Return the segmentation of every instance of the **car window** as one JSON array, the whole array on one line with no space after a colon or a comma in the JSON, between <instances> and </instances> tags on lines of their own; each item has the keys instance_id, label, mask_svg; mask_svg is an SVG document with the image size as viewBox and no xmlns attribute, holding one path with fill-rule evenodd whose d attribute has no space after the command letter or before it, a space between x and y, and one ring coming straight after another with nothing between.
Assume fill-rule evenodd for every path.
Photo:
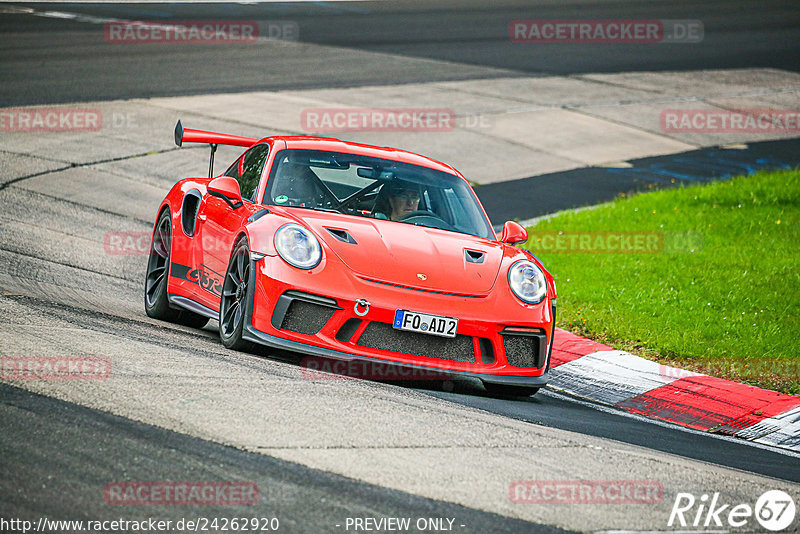
<instances>
[{"instance_id":1,"label":"car window","mask_svg":"<svg viewBox=\"0 0 800 534\"><path fill-rule=\"evenodd\" d=\"M239 177L238 168L241 157L237 158L224 174L226 176L232 177L238 180Z\"/></svg>"},{"instance_id":2,"label":"car window","mask_svg":"<svg viewBox=\"0 0 800 534\"><path fill-rule=\"evenodd\" d=\"M231 167L226 175L235 177L239 183L241 192L242 198L247 200L254 201L254 196L260 180L261 174L269 152L269 144L259 144L248 150L243 156L243 170L241 176L236 176L238 169L238 162ZM227 174L233 170L234 174Z\"/></svg>"},{"instance_id":3,"label":"car window","mask_svg":"<svg viewBox=\"0 0 800 534\"><path fill-rule=\"evenodd\" d=\"M425 167L389 160L353 154L310 150L288 149L276 153L263 203L283 206L337 211L344 214L426 226L488 238L492 238L491 228L469 186L457 176Z\"/></svg>"}]
</instances>

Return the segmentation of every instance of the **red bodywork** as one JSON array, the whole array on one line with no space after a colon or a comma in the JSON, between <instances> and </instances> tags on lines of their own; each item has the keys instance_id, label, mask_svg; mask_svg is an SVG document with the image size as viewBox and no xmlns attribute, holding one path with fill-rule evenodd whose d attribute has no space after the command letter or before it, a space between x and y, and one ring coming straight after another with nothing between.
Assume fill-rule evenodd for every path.
<instances>
[{"instance_id":1,"label":"red bodywork","mask_svg":"<svg viewBox=\"0 0 800 534\"><path fill-rule=\"evenodd\" d=\"M444 230L384 220L245 201L234 210L224 199L208 194L209 178L187 178L176 183L158 210L170 210L173 236L170 274L167 287L170 303L217 319L222 284L235 242L245 235L250 248L255 281L246 338L265 345L339 359L369 359L473 375L485 381L502 384L544 386L554 330L555 287L551 276L533 255L508 243ZM299 137L268 137L260 140L182 129L182 141L231 144L241 146L265 143L271 146L254 199L263 199L276 153L285 148L313 149L372 156L440 170L464 179L454 168L422 156L397 149L369 146L325 138ZM407 334L390 328L397 309L458 318L457 346L445 347L448 342L437 339L436 356L425 355L428 335L413 334L380 348L381 343L364 343L362 337L374 322L369 339ZM290 221L306 227L315 235L322 247L322 261L308 271L289 265L277 254L273 239L276 230ZM279 301L288 293L322 297L332 312L317 333L302 333L303 328L285 328L276 317ZM520 259L534 261L545 274L548 296L533 306L517 299L509 287L508 267ZM512 346L532 347L539 352L535 366L510 365L505 348ZM193 233L187 236L184 205L187 194L196 210ZM484 263L465 262L465 249L486 253ZM525 240L525 231L514 225L506 229L509 241ZM356 240L357 246L335 238L328 229L345 230ZM369 309L362 317L364 306L356 301L368 301ZM414 347L414 339L422 341L420 349Z\"/></svg>"}]
</instances>

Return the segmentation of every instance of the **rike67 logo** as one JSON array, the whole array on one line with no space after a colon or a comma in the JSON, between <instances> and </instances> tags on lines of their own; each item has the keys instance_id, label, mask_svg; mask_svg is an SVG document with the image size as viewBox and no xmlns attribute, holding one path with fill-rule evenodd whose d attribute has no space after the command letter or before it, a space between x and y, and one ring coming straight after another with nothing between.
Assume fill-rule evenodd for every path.
<instances>
[{"instance_id":1,"label":"rike67 logo","mask_svg":"<svg viewBox=\"0 0 800 534\"><path fill-rule=\"evenodd\" d=\"M677 526L710 527L714 528L725 527L742 528L747 527L748 531L758 527L752 523L753 517L763 529L776 532L786 529L793 525L796 509L794 501L790 495L780 490L770 490L761 495L752 507L749 503L732 504L720 502L720 494L716 492L711 496L703 494L699 499L689 493L677 493L668 522L668 527Z\"/></svg>"}]
</instances>

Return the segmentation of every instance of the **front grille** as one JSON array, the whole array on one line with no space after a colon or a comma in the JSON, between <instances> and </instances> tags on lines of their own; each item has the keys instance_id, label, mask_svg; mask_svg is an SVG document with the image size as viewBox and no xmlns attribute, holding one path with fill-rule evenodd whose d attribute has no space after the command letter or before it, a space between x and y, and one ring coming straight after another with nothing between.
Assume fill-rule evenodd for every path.
<instances>
[{"instance_id":1,"label":"front grille","mask_svg":"<svg viewBox=\"0 0 800 534\"><path fill-rule=\"evenodd\" d=\"M275 306L271 322L274 328L286 330L302 334L312 335L317 334L339 308L335 300L325 297L290 290L282 294Z\"/></svg>"},{"instance_id":2,"label":"front grille","mask_svg":"<svg viewBox=\"0 0 800 534\"><path fill-rule=\"evenodd\" d=\"M475 355L471 336L458 335L454 338L449 338L420 333L396 330L389 324L377 322L371 322L359 338L357 344L365 347L445 360L473 363L475 362Z\"/></svg>"},{"instance_id":3,"label":"front grille","mask_svg":"<svg viewBox=\"0 0 800 534\"><path fill-rule=\"evenodd\" d=\"M312 335L317 334L332 316L335 310L329 307L321 306L300 300L294 300L290 305L282 322L281 329L287 330L298 333Z\"/></svg>"},{"instance_id":4,"label":"front grille","mask_svg":"<svg viewBox=\"0 0 800 534\"><path fill-rule=\"evenodd\" d=\"M527 332L523 334L517 332L513 333L504 330L501 334L503 339L506 355L509 365L516 367L532 367L541 368L544 364L544 359L546 355L546 337L542 331Z\"/></svg>"},{"instance_id":5,"label":"front grille","mask_svg":"<svg viewBox=\"0 0 800 534\"><path fill-rule=\"evenodd\" d=\"M362 322L362 320L354 318L351 318L347 320L337 332L335 337L339 341L345 343L349 341L360 326Z\"/></svg>"}]
</instances>

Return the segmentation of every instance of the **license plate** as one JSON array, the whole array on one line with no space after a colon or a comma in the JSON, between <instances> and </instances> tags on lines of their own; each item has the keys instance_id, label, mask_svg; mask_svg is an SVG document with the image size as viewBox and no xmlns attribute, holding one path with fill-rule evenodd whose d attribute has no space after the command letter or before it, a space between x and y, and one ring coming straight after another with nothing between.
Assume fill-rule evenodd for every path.
<instances>
[{"instance_id":1,"label":"license plate","mask_svg":"<svg viewBox=\"0 0 800 534\"><path fill-rule=\"evenodd\" d=\"M456 334L458 319L427 314L403 310L396 310L393 326L396 329L453 338Z\"/></svg>"}]
</instances>

